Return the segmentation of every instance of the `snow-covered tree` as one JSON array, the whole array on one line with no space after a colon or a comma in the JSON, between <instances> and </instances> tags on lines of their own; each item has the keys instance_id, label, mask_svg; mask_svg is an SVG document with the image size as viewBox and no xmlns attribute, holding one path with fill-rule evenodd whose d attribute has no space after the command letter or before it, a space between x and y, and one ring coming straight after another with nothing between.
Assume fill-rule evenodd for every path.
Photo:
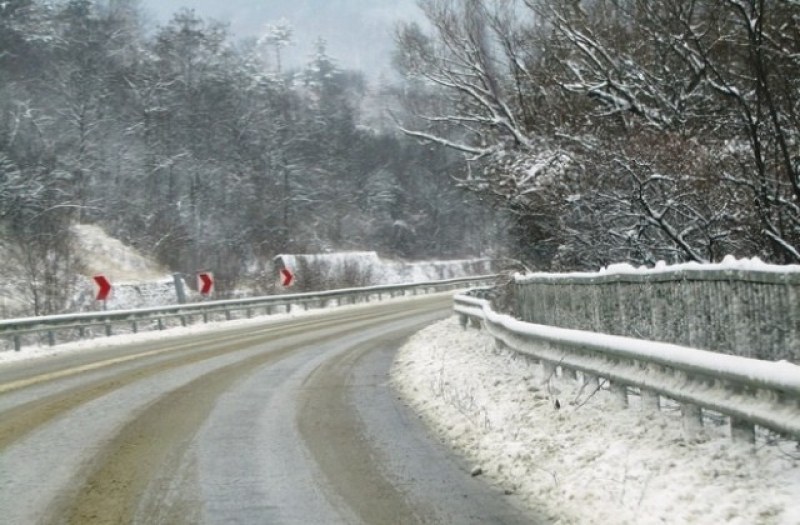
<instances>
[{"instance_id":1,"label":"snow-covered tree","mask_svg":"<svg viewBox=\"0 0 800 525\"><path fill-rule=\"evenodd\" d=\"M470 255L463 242L469 221L455 219L463 193L442 180L428 180L432 173L449 170L452 157L413 147L408 139L383 126L366 126L359 113L367 89L364 74L342 69L321 42L305 67L280 74L264 69L264 48L281 53L292 40L292 28L282 22L269 27L260 41L234 43L223 25L202 19L190 10L181 10L165 25L152 31L143 26L139 0L8 0L0 5L0 242L18 247L16 259L28 267L31 312L54 312L65 305L52 283L65 282L70 271L69 226L73 221L100 222L110 233L155 256L174 271L193 272L199 268L213 268L222 294L234 287L239 278L280 252L332 249L376 249L404 256ZM394 223L410 225L405 234L393 236ZM412 196L419 188L429 192L425 199Z\"/></svg>"},{"instance_id":2,"label":"snow-covered tree","mask_svg":"<svg viewBox=\"0 0 800 525\"><path fill-rule=\"evenodd\" d=\"M275 23L266 24L261 35L257 41L258 45L265 48L271 48L274 53L275 59L275 70L279 75L282 71L282 66L281 53L283 49L291 45L293 41L294 28L287 20L283 19Z\"/></svg>"},{"instance_id":3,"label":"snow-covered tree","mask_svg":"<svg viewBox=\"0 0 800 525\"><path fill-rule=\"evenodd\" d=\"M397 120L407 135L461 152L468 163L460 183L497 202L516 216L521 250L541 264L580 266L620 257L647 264L660 259L714 261L729 253L754 256L782 262L798 261L798 124L798 3L789 1L709 0L602 0L587 2L569 0L421 0L430 30L407 24L398 31L398 65L409 81L405 115Z\"/></svg>"}]
</instances>

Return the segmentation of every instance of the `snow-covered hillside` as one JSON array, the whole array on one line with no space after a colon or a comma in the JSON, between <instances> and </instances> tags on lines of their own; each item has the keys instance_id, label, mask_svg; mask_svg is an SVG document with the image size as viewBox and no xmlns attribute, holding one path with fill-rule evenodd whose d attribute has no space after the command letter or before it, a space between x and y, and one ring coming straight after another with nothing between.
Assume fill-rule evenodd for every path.
<instances>
[{"instance_id":1,"label":"snow-covered hillside","mask_svg":"<svg viewBox=\"0 0 800 525\"><path fill-rule=\"evenodd\" d=\"M321 254L281 255L276 261L253 267L250 286L247 279L242 279L237 289L229 292L231 296L242 297L262 295L275 292L306 291L356 286L421 282L493 273L493 261L488 259L406 262L381 259L375 251L363 252L338 252ZM178 302L173 273L130 246L112 237L99 225L73 225L71 232L74 238L75 274L69 276L71 291L67 311L89 311L104 308L114 310L169 305ZM0 268L0 318L31 315L25 292L26 273L5 250L0 241L0 261L6 261ZM112 293L105 305L95 300L96 286L91 277L102 274L113 284ZM284 266L291 268L296 275L296 286L290 290L277 286L277 269ZM189 281L195 276L183 275L183 287L190 302L202 300L201 296L192 290Z\"/></svg>"},{"instance_id":2,"label":"snow-covered hillside","mask_svg":"<svg viewBox=\"0 0 800 525\"><path fill-rule=\"evenodd\" d=\"M73 302L75 310L83 311L101 308L103 305L94 300L96 292L95 286L91 278L95 275L104 275L112 284L112 294L104 306L109 309L121 309L168 305L177 303L177 295L173 277L168 270L142 254L132 247L108 235L99 225L75 225L72 229L76 242L74 246L83 274L80 278Z\"/></svg>"},{"instance_id":3,"label":"snow-covered hillside","mask_svg":"<svg viewBox=\"0 0 800 525\"><path fill-rule=\"evenodd\" d=\"M96 288L92 276L104 275L113 285L112 294L105 306L110 309L132 308L173 304L177 301L173 277L168 270L128 245L112 237L99 225L72 225L70 232L73 240L70 263L60 268L58 276L52 276L67 295L65 306L67 311L86 311L99 309L104 306L95 300ZM47 278L42 275L40 265L26 264L25 253L18 245L0 243L0 307L0 318L6 318L32 315L31 305L33 289L42 289L44 283L30 284L34 280L42 281Z\"/></svg>"},{"instance_id":4,"label":"snow-covered hillside","mask_svg":"<svg viewBox=\"0 0 800 525\"><path fill-rule=\"evenodd\" d=\"M104 229L97 225L82 224L73 226L72 231L76 242L74 248L86 276L103 274L113 281L123 282L130 281L153 281L162 280L170 276L169 271L151 259L146 257L132 247L108 235Z\"/></svg>"}]
</instances>

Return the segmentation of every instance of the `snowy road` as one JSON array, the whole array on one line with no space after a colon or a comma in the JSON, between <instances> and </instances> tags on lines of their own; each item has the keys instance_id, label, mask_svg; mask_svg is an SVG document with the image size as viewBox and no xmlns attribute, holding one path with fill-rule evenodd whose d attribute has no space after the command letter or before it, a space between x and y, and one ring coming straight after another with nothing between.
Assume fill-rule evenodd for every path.
<instances>
[{"instance_id":1,"label":"snowy road","mask_svg":"<svg viewBox=\"0 0 800 525\"><path fill-rule=\"evenodd\" d=\"M388 384L388 372L397 348L416 330L451 313L451 297L439 296L330 312L246 328L237 327L175 339L92 350L0 366L0 513L5 523L160 523L169 524L192 523L535 523L513 507L512 500L469 475L469 468L428 435L416 416L401 405Z\"/></svg>"}]
</instances>

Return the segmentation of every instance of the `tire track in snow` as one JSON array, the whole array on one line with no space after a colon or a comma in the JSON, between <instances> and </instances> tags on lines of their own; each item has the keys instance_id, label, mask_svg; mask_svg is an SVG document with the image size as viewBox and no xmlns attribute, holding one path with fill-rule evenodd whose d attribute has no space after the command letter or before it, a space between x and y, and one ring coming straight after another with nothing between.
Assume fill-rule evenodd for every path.
<instances>
[{"instance_id":1,"label":"tire track in snow","mask_svg":"<svg viewBox=\"0 0 800 525\"><path fill-rule=\"evenodd\" d=\"M183 453L216 404L218 398L236 383L260 367L268 366L299 351L309 348L332 337L345 338L358 333L366 327L378 323L406 317L405 312L395 311L363 314L340 328L342 321L338 319L314 324L314 329L323 329L318 335L282 348L273 349L219 368L203 375L176 389L165 393L121 428L94 457L93 463L83 472L77 473L71 488L67 488L46 512L45 522L93 525L97 523L128 523L134 521L141 497L159 474L174 475L170 467L181 463ZM147 509L168 517L168 523L191 523L193 514L197 509L197 502L172 501L164 504L173 508ZM310 327L304 326L281 332L281 336L308 333ZM250 340L237 346L253 347L257 342Z\"/></svg>"},{"instance_id":2,"label":"tire track in snow","mask_svg":"<svg viewBox=\"0 0 800 525\"><path fill-rule=\"evenodd\" d=\"M318 465L328 479L328 488L335 494L333 498L351 509L366 523L390 523L399 519L404 523L420 523L413 505L409 503L397 487L384 476L364 431L362 422L348 401L350 386L349 375L356 363L368 352L376 348L376 340L357 345L345 353L320 365L304 382L297 415L297 422L300 433ZM404 334L396 341L382 339L381 343L394 343L398 346L408 335Z\"/></svg>"},{"instance_id":3,"label":"tire track in snow","mask_svg":"<svg viewBox=\"0 0 800 525\"><path fill-rule=\"evenodd\" d=\"M205 420L216 403L217 398L236 382L258 367L273 363L309 345L300 344L253 357L208 373L165 395L126 425L98 455L98 461L82 486L76 499L62 509L54 509L54 516L67 516L67 524L90 525L104 523L132 523L139 499L154 476L164 464L174 462Z\"/></svg>"},{"instance_id":4,"label":"tire track in snow","mask_svg":"<svg viewBox=\"0 0 800 525\"><path fill-rule=\"evenodd\" d=\"M337 325L342 322L338 319L329 321L308 321L287 329L283 326L260 331L244 339L238 338L233 345L231 335L213 338L202 346L215 345L210 348L151 364L146 364L133 370L122 370L116 375L63 391L0 412L0 452L42 425L86 403L156 374L250 348L255 344L267 342L273 339L276 331L283 337L305 333L311 328L319 329ZM144 353L130 355L97 363L88 369L85 365L55 373L50 373L0 385L0 393L5 386L5 391L17 390L104 368L124 367L133 361L162 356L167 354L190 351L199 347L195 341ZM375 318L375 313L359 317L365 319Z\"/></svg>"}]
</instances>

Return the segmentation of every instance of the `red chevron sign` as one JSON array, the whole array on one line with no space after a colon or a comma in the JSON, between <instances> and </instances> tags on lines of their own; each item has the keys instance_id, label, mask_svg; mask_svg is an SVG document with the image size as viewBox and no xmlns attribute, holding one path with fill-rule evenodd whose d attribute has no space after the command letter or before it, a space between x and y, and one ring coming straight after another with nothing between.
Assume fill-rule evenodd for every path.
<instances>
[{"instance_id":1,"label":"red chevron sign","mask_svg":"<svg viewBox=\"0 0 800 525\"><path fill-rule=\"evenodd\" d=\"M281 282L282 286L287 287L291 286L293 283L295 278L293 273L289 269L285 268L280 270L281 278Z\"/></svg>"},{"instance_id":2,"label":"red chevron sign","mask_svg":"<svg viewBox=\"0 0 800 525\"><path fill-rule=\"evenodd\" d=\"M203 295L209 295L213 292L214 284L213 274L210 272L199 272L197 275L197 279L198 291Z\"/></svg>"},{"instance_id":3,"label":"red chevron sign","mask_svg":"<svg viewBox=\"0 0 800 525\"><path fill-rule=\"evenodd\" d=\"M101 301L107 300L110 294L112 288L111 284L105 276L101 275L93 276L94 281L97 286L96 300Z\"/></svg>"}]
</instances>

